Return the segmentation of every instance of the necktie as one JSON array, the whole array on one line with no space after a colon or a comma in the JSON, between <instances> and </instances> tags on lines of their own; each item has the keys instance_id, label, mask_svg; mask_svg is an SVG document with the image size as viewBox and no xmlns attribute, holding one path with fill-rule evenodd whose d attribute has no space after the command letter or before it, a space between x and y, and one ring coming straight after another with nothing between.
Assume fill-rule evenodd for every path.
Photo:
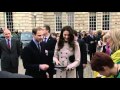
<instances>
[{"instance_id":1,"label":"necktie","mask_svg":"<svg viewBox=\"0 0 120 90\"><path fill-rule=\"evenodd\" d=\"M46 43L47 42L47 38L44 38L44 42Z\"/></svg>"},{"instance_id":2,"label":"necktie","mask_svg":"<svg viewBox=\"0 0 120 90\"><path fill-rule=\"evenodd\" d=\"M91 35L91 38L93 38L93 35Z\"/></svg>"},{"instance_id":3,"label":"necktie","mask_svg":"<svg viewBox=\"0 0 120 90\"><path fill-rule=\"evenodd\" d=\"M8 38L7 45L10 50L10 41L9 43L10 40Z\"/></svg>"},{"instance_id":4,"label":"necktie","mask_svg":"<svg viewBox=\"0 0 120 90\"><path fill-rule=\"evenodd\" d=\"M41 53L41 47L39 42L38 45L38 49Z\"/></svg>"}]
</instances>

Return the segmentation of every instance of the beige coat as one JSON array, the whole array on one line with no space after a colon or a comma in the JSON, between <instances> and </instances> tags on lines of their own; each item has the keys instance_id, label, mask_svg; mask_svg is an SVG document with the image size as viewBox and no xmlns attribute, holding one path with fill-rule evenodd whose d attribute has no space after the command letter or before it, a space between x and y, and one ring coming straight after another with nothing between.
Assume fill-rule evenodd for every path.
<instances>
[{"instance_id":1,"label":"beige coat","mask_svg":"<svg viewBox=\"0 0 120 90\"><path fill-rule=\"evenodd\" d=\"M76 78L76 68L80 63L80 49L79 45L77 41L75 41L75 48L74 52L73 50L69 45L68 43L64 43L64 45L62 49L61 48L59 52L58 49L58 43L56 43L54 54L53 61L58 60L59 60L62 65L67 66L69 65L72 69L73 67L73 70L69 71L64 70L66 69L61 70L63 69L57 69L56 74L56 78ZM75 61L72 63L71 64L69 60L69 56L70 56L74 54L75 56Z\"/></svg>"}]
</instances>

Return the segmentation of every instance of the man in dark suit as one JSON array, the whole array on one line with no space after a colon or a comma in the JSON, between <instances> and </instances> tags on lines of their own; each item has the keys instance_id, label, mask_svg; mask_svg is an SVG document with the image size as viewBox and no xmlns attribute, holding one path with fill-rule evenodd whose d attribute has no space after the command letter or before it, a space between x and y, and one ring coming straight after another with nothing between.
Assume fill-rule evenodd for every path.
<instances>
[{"instance_id":1,"label":"man in dark suit","mask_svg":"<svg viewBox=\"0 0 120 90\"><path fill-rule=\"evenodd\" d=\"M97 40L95 36L93 35L93 31L90 31L90 35L87 36L87 40L88 48L90 56L90 61L92 57L95 53L96 51Z\"/></svg>"},{"instance_id":2,"label":"man in dark suit","mask_svg":"<svg viewBox=\"0 0 120 90\"><path fill-rule=\"evenodd\" d=\"M43 38L43 30L40 28L36 28L32 30L33 36L33 40L25 47L24 48L22 54L23 65L26 70L25 74L28 75L29 75L35 78L47 78L46 72L47 74L47 68L48 70L49 66L46 61L47 60L46 58L44 46L45 46L44 43L41 43Z\"/></svg>"},{"instance_id":3,"label":"man in dark suit","mask_svg":"<svg viewBox=\"0 0 120 90\"><path fill-rule=\"evenodd\" d=\"M0 71L0 78L33 78L33 77L26 75L18 74L5 71Z\"/></svg>"},{"instance_id":4,"label":"man in dark suit","mask_svg":"<svg viewBox=\"0 0 120 90\"><path fill-rule=\"evenodd\" d=\"M44 37L43 42L47 43L45 45L45 51L48 63L50 67L48 70L49 77L52 78L53 78L53 76L55 72L54 68L53 59L54 51L57 40L50 35L50 26L48 25L44 25L43 27L44 33Z\"/></svg>"},{"instance_id":5,"label":"man in dark suit","mask_svg":"<svg viewBox=\"0 0 120 90\"><path fill-rule=\"evenodd\" d=\"M79 65L76 69L77 75L76 73L77 77L78 78L84 78L83 73L84 75L84 68L86 67L87 63L87 50L86 45L84 40L81 36L80 34L78 39L77 31L74 30L75 41L76 40L77 40L79 44L80 48L81 56L81 60L79 61L81 61Z\"/></svg>"},{"instance_id":6,"label":"man in dark suit","mask_svg":"<svg viewBox=\"0 0 120 90\"><path fill-rule=\"evenodd\" d=\"M4 30L4 34L3 32L5 38L0 41L0 49L1 63L1 70L3 71L7 71L13 73L18 73L18 61L19 63L18 58L20 54L20 45L19 41L18 41L15 39L11 38L11 34L10 30L6 29Z\"/></svg>"}]
</instances>

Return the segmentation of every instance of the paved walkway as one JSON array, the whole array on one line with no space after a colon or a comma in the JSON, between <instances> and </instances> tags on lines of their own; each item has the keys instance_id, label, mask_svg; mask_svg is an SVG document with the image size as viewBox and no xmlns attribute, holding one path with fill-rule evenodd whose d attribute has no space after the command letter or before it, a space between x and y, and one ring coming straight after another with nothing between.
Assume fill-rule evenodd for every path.
<instances>
[{"instance_id":1,"label":"paved walkway","mask_svg":"<svg viewBox=\"0 0 120 90\"><path fill-rule=\"evenodd\" d=\"M87 66L84 70L84 78L93 78L93 71L91 69L89 61L87 65Z\"/></svg>"},{"instance_id":2,"label":"paved walkway","mask_svg":"<svg viewBox=\"0 0 120 90\"><path fill-rule=\"evenodd\" d=\"M19 68L18 73L23 74L25 74L25 70L23 66L22 60L20 58L19 61Z\"/></svg>"}]
</instances>

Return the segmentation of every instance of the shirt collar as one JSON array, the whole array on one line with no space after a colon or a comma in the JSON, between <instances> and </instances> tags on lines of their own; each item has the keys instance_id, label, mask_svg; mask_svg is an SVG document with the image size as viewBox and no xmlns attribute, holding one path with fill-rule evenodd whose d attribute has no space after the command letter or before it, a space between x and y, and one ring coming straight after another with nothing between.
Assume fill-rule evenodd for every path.
<instances>
[{"instance_id":1,"label":"shirt collar","mask_svg":"<svg viewBox=\"0 0 120 90\"><path fill-rule=\"evenodd\" d=\"M39 42L36 41L34 37L33 40L33 41L36 45L38 47Z\"/></svg>"},{"instance_id":2,"label":"shirt collar","mask_svg":"<svg viewBox=\"0 0 120 90\"><path fill-rule=\"evenodd\" d=\"M44 38L48 39L50 37L50 33L48 36L44 37Z\"/></svg>"},{"instance_id":3,"label":"shirt collar","mask_svg":"<svg viewBox=\"0 0 120 90\"><path fill-rule=\"evenodd\" d=\"M6 38L5 39L7 42L8 40L7 38ZM11 38L9 38L9 39L10 42L11 40Z\"/></svg>"}]
</instances>

